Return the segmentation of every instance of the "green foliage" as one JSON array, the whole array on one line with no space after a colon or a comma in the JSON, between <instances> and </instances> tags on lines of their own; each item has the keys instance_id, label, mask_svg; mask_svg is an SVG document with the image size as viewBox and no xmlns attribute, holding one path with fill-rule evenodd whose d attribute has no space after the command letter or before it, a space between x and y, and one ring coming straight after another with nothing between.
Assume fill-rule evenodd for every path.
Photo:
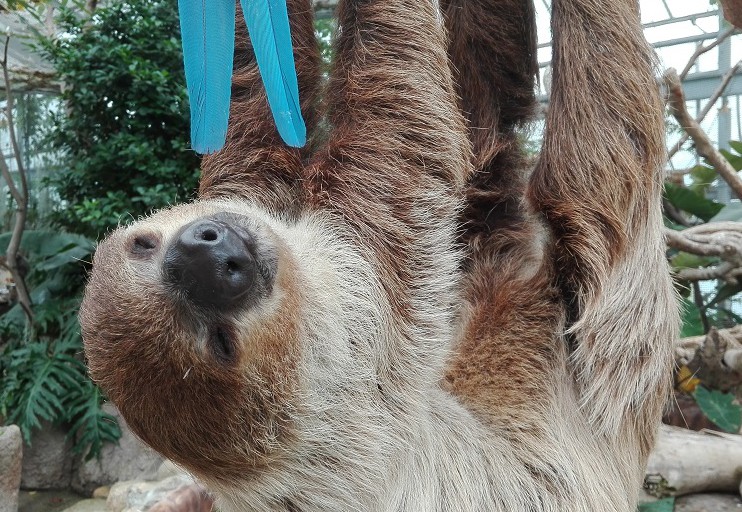
<instances>
[{"instance_id":1,"label":"green foliage","mask_svg":"<svg viewBox=\"0 0 742 512\"><path fill-rule=\"evenodd\" d=\"M682 322L681 337L695 336L704 334L704 328L701 319L700 311L699 310L695 303L687 299L682 299Z\"/></svg>"},{"instance_id":2,"label":"green foliage","mask_svg":"<svg viewBox=\"0 0 742 512\"><path fill-rule=\"evenodd\" d=\"M51 144L63 155L64 167L49 180L62 201L53 219L64 228L96 239L125 219L145 214L152 209L190 198L196 186L199 161L195 153L188 149L189 119L175 0L127 0L99 8L92 18L79 17L75 11L62 9L57 22L63 34L55 39L40 38L38 48L53 65L59 77L66 85L62 97L67 107L56 114L49 138Z\"/></svg>"},{"instance_id":3,"label":"green foliage","mask_svg":"<svg viewBox=\"0 0 742 512\"><path fill-rule=\"evenodd\" d=\"M87 377L85 365L78 359L80 348L78 340L62 338L52 342L38 341L7 345L0 357L0 372L3 378L0 388L0 414L4 416L7 422L18 424L27 443L31 444L32 432L40 427L43 420L58 424L63 422L72 424L70 435L80 434L75 440L74 451L79 452L87 451L89 458L97 456L104 442L116 442L122 433L115 419L101 410L101 393Z\"/></svg>"},{"instance_id":4,"label":"green foliage","mask_svg":"<svg viewBox=\"0 0 742 512\"><path fill-rule=\"evenodd\" d=\"M705 197L711 184L718 178L714 168L705 163L692 168L682 185L665 182L664 199L678 209L689 214L691 224L731 221L742 221L742 205L738 203L722 204ZM739 314L726 308L728 299L734 300L742 290L742 284L731 282L719 282L714 292L706 293L695 303L685 299L682 336L700 335L704 333L704 319L707 326L728 327L742 320ZM705 257L671 249L667 254L675 271L686 269L699 269L718 266L723 261L718 257ZM742 170L742 142L730 141L730 151L721 150L725 157L736 170ZM678 282L678 290L684 298L690 297L690 284L686 282ZM672 229L683 229L666 217L665 224Z\"/></svg>"},{"instance_id":5,"label":"green foliage","mask_svg":"<svg viewBox=\"0 0 742 512\"><path fill-rule=\"evenodd\" d=\"M704 221L708 221L720 212L724 207L724 205L705 198L702 194L696 192L690 188L682 187L669 183L665 183L665 198L677 208L693 215Z\"/></svg>"},{"instance_id":6,"label":"green foliage","mask_svg":"<svg viewBox=\"0 0 742 512\"><path fill-rule=\"evenodd\" d=\"M21 247L23 255L30 263L30 271L27 278L32 290L35 316L33 325L29 325L19 305L16 305L0 317L0 338L6 343L0 355L0 415L8 421L19 425L27 442L31 442L33 431L41 426L42 420L71 425L70 435L76 436L75 451L87 451L89 457L97 456L103 443L116 441L120 436L120 430L114 418L101 411L102 398L99 391L89 379L81 358L82 348L77 317L81 288L84 281L85 267L82 262L90 259L95 245L91 240L81 235L40 230L25 232ZM7 233L0 236L0 252L6 249L11 235Z\"/></svg>"},{"instance_id":7,"label":"green foliage","mask_svg":"<svg viewBox=\"0 0 742 512\"><path fill-rule=\"evenodd\" d=\"M334 19L330 18L325 18L315 20L315 36L319 44L322 61L326 69L328 69L332 60L332 40L336 24Z\"/></svg>"},{"instance_id":8,"label":"green foliage","mask_svg":"<svg viewBox=\"0 0 742 512\"><path fill-rule=\"evenodd\" d=\"M674 508L675 498L670 497L653 502L641 504L638 508L638 512L673 512Z\"/></svg>"},{"instance_id":9,"label":"green foliage","mask_svg":"<svg viewBox=\"0 0 742 512\"><path fill-rule=\"evenodd\" d=\"M717 390L708 390L702 386L698 386L693 394L697 404L706 417L724 431L737 434L742 426L742 410L738 404L734 403L734 395L727 393L723 393Z\"/></svg>"}]
</instances>

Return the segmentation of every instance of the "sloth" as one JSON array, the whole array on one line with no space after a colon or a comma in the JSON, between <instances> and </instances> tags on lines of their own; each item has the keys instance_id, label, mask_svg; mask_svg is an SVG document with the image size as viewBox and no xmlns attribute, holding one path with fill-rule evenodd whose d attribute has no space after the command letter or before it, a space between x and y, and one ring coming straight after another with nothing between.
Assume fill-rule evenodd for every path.
<instances>
[{"instance_id":1,"label":"sloth","mask_svg":"<svg viewBox=\"0 0 742 512\"><path fill-rule=\"evenodd\" d=\"M232 106L226 146L203 160L198 200L158 212L110 234L98 247L79 315L90 374L118 407L130 428L146 443L193 474L212 491L221 511L632 511L671 383L671 342L677 334L678 312L665 258L660 206L664 127L652 53L642 35L636 0L553 0L553 75L543 145L537 159L524 153L522 132L535 115L537 71L534 8L528 0L340 0L333 66L326 80L314 35L311 0L288 0L300 93L311 142L302 150L284 146L273 125L254 57L238 12Z\"/></svg>"}]
</instances>

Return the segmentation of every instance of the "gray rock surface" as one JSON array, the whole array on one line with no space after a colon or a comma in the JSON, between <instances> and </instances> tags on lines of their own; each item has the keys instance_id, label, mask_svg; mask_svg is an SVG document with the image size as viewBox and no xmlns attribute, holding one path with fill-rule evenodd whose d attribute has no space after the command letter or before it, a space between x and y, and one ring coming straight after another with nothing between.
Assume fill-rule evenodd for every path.
<instances>
[{"instance_id":1,"label":"gray rock surface","mask_svg":"<svg viewBox=\"0 0 742 512\"><path fill-rule=\"evenodd\" d=\"M67 438L65 429L48 423L43 423L41 429L34 431L31 446L24 446L21 487L25 489L41 490L52 489L65 489L69 487L71 479L72 457L71 452L72 442Z\"/></svg>"},{"instance_id":2,"label":"gray rock surface","mask_svg":"<svg viewBox=\"0 0 742 512\"><path fill-rule=\"evenodd\" d=\"M183 486L169 493L160 501L151 508L148 512L212 512L214 506L214 502L206 492L204 488L199 485L194 483L194 484Z\"/></svg>"},{"instance_id":3,"label":"gray rock surface","mask_svg":"<svg viewBox=\"0 0 742 512\"><path fill-rule=\"evenodd\" d=\"M163 461L162 457L139 441L128 428L120 414L114 406L106 403L103 407L106 412L116 417L122 430L122 436L117 445L107 444L103 447L99 458L86 461L80 456L76 461L70 485L75 491L89 497L96 488L121 481L136 480L148 480L155 479L157 471Z\"/></svg>"},{"instance_id":4,"label":"gray rock surface","mask_svg":"<svg viewBox=\"0 0 742 512\"><path fill-rule=\"evenodd\" d=\"M23 444L20 429L14 425L6 427L0 427L0 512L17 512L18 508L19 491L21 480L21 472L23 453Z\"/></svg>"},{"instance_id":5,"label":"gray rock surface","mask_svg":"<svg viewBox=\"0 0 742 512\"><path fill-rule=\"evenodd\" d=\"M135 481L119 482L111 487L107 501L107 512L121 512L131 510L145 511L166 499L171 492L193 484L193 480L188 475L181 475L173 476L161 481L148 482L142 481Z\"/></svg>"},{"instance_id":6,"label":"gray rock surface","mask_svg":"<svg viewBox=\"0 0 742 512\"><path fill-rule=\"evenodd\" d=\"M88 500L83 500L68 508L64 509L64 512L107 512L106 504L106 500L96 499L86 499Z\"/></svg>"},{"instance_id":7,"label":"gray rock surface","mask_svg":"<svg viewBox=\"0 0 742 512\"><path fill-rule=\"evenodd\" d=\"M725 494L695 494L681 497L676 500L674 512L742 512L742 500L739 495Z\"/></svg>"}]
</instances>

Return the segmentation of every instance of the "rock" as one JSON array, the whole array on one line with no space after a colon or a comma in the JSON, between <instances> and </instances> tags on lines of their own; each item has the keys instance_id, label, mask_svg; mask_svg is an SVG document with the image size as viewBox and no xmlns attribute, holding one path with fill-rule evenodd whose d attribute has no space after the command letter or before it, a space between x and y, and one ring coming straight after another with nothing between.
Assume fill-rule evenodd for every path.
<instances>
[{"instance_id":1,"label":"rock","mask_svg":"<svg viewBox=\"0 0 742 512\"><path fill-rule=\"evenodd\" d=\"M68 508L63 510L62 512L106 512L106 501L101 499L86 499L88 500L83 500Z\"/></svg>"},{"instance_id":2,"label":"rock","mask_svg":"<svg viewBox=\"0 0 742 512\"><path fill-rule=\"evenodd\" d=\"M158 469L156 473L156 480L163 480L169 477L184 474L187 472L181 468L171 461L166 459L162 463Z\"/></svg>"},{"instance_id":3,"label":"rock","mask_svg":"<svg viewBox=\"0 0 742 512\"><path fill-rule=\"evenodd\" d=\"M163 461L162 457L139 441L128 428L120 414L112 404L104 404L103 409L117 419L122 431L122 436L117 445L111 444L104 445L99 458L85 461L83 456L77 458L72 476L71 486L75 491L87 496L91 495L94 489L117 482L137 479L151 480L156 478L157 471Z\"/></svg>"},{"instance_id":4,"label":"rock","mask_svg":"<svg viewBox=\"0 0 742 512\"><path fill-rule=\"evenodd\" d=\"M213 500L202 486L194 483L179 488L169 493L149 510L149 512L212 512L214 505Z\"/></svg>"},{"instance_id":5,"label":"rock","mask_svg":"<svg viewBox=\"0 0 742 512\"><path fill-rule=\"evenodd\" d=\"M23 445L20 429L14 425L6 427L0 427L0 512L16 512L18 509L19 490L21 482L22 455Z\"/></svg>"},{"instance_id":6,"label":"rock","mask_svg":"<svg viewBox=\"0 0 742 512\"><path fill-rule=\"evenodd\" d=\"M174 476L161 481L153 482L129 481L116 483L111 487L107 502L107 512L124 512L129 509L134 510L144 511L164 500L169 493L182 487L190 486L194 483L192 477L183 474Z\"/></svg>"},{"instance_id":7,"label":"rock","mask_svg":"<svg viewBox=\"0 0 742 512\"><path fill-rule=\"evenodd\" d=\"M107 499L108 496L110 492L110 487L108 486L102 486L97 488L93 491L92 496L95 499Z\"/></svg>"},{"instance_id":8,"label":"rock","mask_svg":"<svg viewBox=\"0 0 742 512\"><path fill-rule=\"evenodd\" d=\"M21 487L25 489L41 490L54 489L66 489L70 485L72 462L71 449L72 443L67 437L65 430L48 422L44 422L41 429L34 431L31 446L26 445L23 458Z\"/></svg>"},{"instance_id":9,"label":"rock","mask_svg":"<svg viewBox=\"0 0 742 512\"><path fill-rule=\"evenodd\" d=\"M695 494L677 498L675 505L674 512L740 512L742 509L742 501L739 496L730 494Z\"/></svg>"}]
</instances>

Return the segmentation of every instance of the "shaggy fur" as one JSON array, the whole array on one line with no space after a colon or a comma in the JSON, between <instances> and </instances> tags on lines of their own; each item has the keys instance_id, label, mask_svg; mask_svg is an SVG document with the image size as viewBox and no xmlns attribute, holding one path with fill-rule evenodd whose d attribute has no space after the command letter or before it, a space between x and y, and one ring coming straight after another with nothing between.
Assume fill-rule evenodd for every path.
<instances>
[{"instance_id":1,"label":"shaggy fur","mask_svg":"<svg viewBox=\"0 0 742 512\"><path fill-rule=\"evenodd\" d=\"M309 0L289 0L303 109L314 141L305 151L284 147L274 130L248 40L238 39L230 129L224 150L204 159L200 201L166 210L113 233L98 249L80 315L91 374L119 407L132 429L148 444L194 473L213 490L224 512L251 511L633 511L646 460L670 386L671 340L677 335L677 312L663 251L659 203L663 132L661 106L634 0L553 0L554 70L545 144L535 170L529 177L517 132L533 115L536 66L533 6L520 0L348 0L341 2L335 64L325 94L320 94L320 74ZM257 259L270 259L277 269L271 292L235 312L206 313L164 285L164 255L184 224L216 214L252 235ZM216 329L233 343L231 357L215 357ZM323 142L318 135L321 117L330 134Z\"/></svg>"}]
</instances>

